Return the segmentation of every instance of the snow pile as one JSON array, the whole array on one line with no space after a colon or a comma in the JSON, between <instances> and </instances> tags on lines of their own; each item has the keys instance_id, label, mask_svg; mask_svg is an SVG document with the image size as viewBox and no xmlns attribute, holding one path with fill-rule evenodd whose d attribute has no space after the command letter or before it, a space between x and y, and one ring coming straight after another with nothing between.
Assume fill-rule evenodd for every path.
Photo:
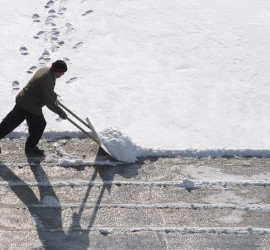
<instances>
[{"instance_id":1,"label":"snow pile","mask_svg":"<svg viewBox=\"0 0 270 250\"><path fill-rule=\"evenodd\" d=\"M99 134L102 142L109 151L117 160L125 162L136 162L139 152L142 149L136 145L136 144L132 142L130 137L122 132L118 129L114 128L108 128L104 130Z\"/></svg>"}]
</instances>

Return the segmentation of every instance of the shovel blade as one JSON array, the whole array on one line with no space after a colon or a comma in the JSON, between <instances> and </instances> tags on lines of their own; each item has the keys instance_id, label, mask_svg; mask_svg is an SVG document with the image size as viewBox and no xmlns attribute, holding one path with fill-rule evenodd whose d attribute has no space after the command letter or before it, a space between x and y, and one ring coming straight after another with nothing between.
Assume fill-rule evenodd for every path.
<instances>
[{"instance_id":1,"label":"shovel blade","mask_svg":"<svg viewBox=\"0 0 270 250\"><path fill-rule=\"evenodd\" d=\"M113 156L109 150L107 148L102 142L98 135L93 126L87 116L86 120L90 128L91 128L93 137L97 140L95 141L99 143L98 144L107 154L113 158L113 159L118 160L115 156Z\"/></svg>"}]
</instances>

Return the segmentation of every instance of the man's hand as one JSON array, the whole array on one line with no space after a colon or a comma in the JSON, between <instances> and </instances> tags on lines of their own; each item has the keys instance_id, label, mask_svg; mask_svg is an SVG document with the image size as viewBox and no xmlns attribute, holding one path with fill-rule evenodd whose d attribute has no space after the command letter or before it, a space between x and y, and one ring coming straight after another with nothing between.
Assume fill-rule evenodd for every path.
<instances>
[{"instance_id":1,"label":"man's hand","mask_svg":"<svg viewBox=\"0 0 270 250\"><path fill-rule=\"evenodd\" d=\"M63 110L59 115L60 118L63 119L67 119L67 115Z\"/></svg>"}]
</instances>

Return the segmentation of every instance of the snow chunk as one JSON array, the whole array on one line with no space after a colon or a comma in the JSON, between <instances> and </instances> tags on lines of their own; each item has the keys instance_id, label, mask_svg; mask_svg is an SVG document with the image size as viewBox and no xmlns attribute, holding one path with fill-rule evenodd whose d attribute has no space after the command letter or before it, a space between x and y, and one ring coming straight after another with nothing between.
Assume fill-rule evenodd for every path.
<instances>
[{"instance_id":1,"label":"snow chunk","mask_svg":"<svg viewBox=\"0 0 270 250\"><path fill-rule=\"evenodd\" d=\"M74 167L81 166L85 165L84 161L79 159L70 159L64 158L62 159L57 163L61 166L69 167L70 166Z\"/></svg>"},{"instance_id":2,"label":"snow chunk","mask_svg":"<svg viewBox=\"0 0 270 250\"><path fill-rule=\"evenodd\" d=\"M113 229L109 229L101 228L99 231L102 235L107 236L109 234L113 233Z\"/></svg>"},{"instance_id":3,"label":"snow chunk","mask_svg":"<svg viewBox=\"0 0 270 250\"><path fill-rule=\"evenodd\" d=\"M195 186L194 182L186 178L183 182L185 188L191 190L195 188Z\"/></svg>"},{"instance_id":4,"label":"snow chunk","mask_svg":"<svg viewBox=\"0 0 270 250\"><path fill-rule=\"evenodd\" d=\"M122 132L115 128L108 128L99 133L101 140L105 146L114 157L118 160L126 162L136 162L140 148L135 144L131 141L130 137Z\"/></svg>"}]
</instances>

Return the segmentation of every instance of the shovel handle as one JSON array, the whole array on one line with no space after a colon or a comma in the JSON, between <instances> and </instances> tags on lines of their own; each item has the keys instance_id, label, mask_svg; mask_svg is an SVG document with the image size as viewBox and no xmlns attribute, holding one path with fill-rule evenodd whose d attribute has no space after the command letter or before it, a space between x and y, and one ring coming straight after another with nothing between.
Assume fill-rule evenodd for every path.
<instances>
[{"instance_id":1,"label":"shovel handle","mask_svg":"<svg viewBox=\"0 0 270 250\"><path fill-rule=\"evenodd\" d=\"M88 137L93 140L97 143L99 144L99 142L92 136L77 124L72 120L71 119L67 117L67 120L70 122L79 129Z\"/></svg>"},{"instance_id":2,"label":"shovel handle","mask_svg":"<svg viewBox=\"0 0 270 250\"><path fill-rule=\"evenodd\" d=\"M65 106L58 101L59 102L57 102L59 106L66 110L66 111L72 115L83 124L87 127L92 130L90 126L75 114Z\"/></svg>"}]
</instances>

